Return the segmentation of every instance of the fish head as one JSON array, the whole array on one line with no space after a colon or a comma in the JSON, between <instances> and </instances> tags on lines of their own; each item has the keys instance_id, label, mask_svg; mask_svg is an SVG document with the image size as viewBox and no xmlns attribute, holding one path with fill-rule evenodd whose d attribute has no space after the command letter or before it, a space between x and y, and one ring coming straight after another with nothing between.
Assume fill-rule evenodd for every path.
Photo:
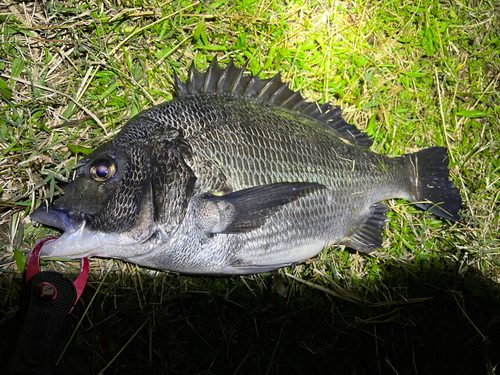
<instances>
[{"instance_id":1,"label":"fish head","mask_svg":"<svg viewBox=\"0 0 500 375\"><path fill-rule=\"evenodd\" d=\"M70 259L92 256L106 257L133 261L134 257L140 257L156 248L159 243L166 240L178 227L183 219L195 180L192 171L185 163L179 151L169 141L146 142L139 139L126 142L116 139L98 148L82 161L83 165L77 169L75 177L64 189L64 195L51 206L43 206L31 214L31 219L43 224L61 229L65 232L57 239L46 243L41 250L41 257L58 257Z\"/></svg>"}]
</instances>

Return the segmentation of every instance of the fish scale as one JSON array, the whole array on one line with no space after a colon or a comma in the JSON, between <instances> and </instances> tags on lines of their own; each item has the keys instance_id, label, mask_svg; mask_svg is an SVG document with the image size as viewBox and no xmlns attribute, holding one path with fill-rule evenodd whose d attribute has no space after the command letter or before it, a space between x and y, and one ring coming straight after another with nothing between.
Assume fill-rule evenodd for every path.
<instances>
[{"instance_id":1,"label":"fish scale","mask_svg":"<svg viewBox=\"0 0 500 375\"><path fill-rule=\"evenodd\" d=\"M334 174L341 175L340 180L345 179L346 172L353 172L356 168L356 164L350 159L340 157L346 147L340 140L335 150L330 147L322 147L316 143L312 143L302 139L283 138L267 129L256 136L253 128L243 127L233 129L229 126L213 129L213 138L209 147L203 139L198 142L195 136L190 140L194 154L209 160L215 161L225 170L228 177L235 184L234 188L239 189L268 183L297 180L333 184L335 179ZM360 178L373 178L361 171ZM249 168L248 160L253 160L253 169ZM354 182L356 175L349 176ZM243 152L243 147L252 150ZM247 139L252 139L251 143L246 142ZM376 171L370 166L372 173ZM237 134L239 139L233 139ZM383 168L379 167L379 174ZM371 163L377 163L376 159Z\"/></svg>"},{"instance_id":2,"label":"fish scale","mask_svg":"<svg viewBox=\"0 0 500 375\"><path fill-rule=\"evenodd\" d=\"M327 246L342 244L362 252L369 252L381 247L388 206L380 202L390 198L403 198L432 213L450 220L459 220L460 193L449 179L447 149L434 147L397 157L389 157L372 152L368 148L374 141L342 118L340 108L327 103L310 103L283 83L279 75L266 79L246 75L231 62L224 70L215 58L204 74L191 65L187 84L175 76L176 98L146 110L132 118L115 138L99 147L84 159L75 179L65 189L65 194L50 207L41 207L31 215L33 219L66 231L59 239L44 244L41 255L71 258L90 256L117 258L151 268L193 274L221 275L259 273L294 264L314 256Z\"/></svg>"}]
</instances>

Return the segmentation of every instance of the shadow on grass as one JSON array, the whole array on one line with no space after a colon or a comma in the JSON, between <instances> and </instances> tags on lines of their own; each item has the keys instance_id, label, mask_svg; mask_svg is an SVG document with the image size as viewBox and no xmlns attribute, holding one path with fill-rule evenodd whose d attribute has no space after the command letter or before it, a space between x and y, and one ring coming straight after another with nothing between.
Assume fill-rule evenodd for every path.
<instances>
[{"instance_id":1,"label":"shadow on grass","mask_svg":"<svg viewBox=\"0 0 500 375\"><path fill-rule=\"evenodd\" d=\"M492 374L500 359L500 291L498 285L471 268L458 277L459 264L439 259L417 264L404 264L394 261L387 264L381 278L370 282L361 282L359 290L350 292L364 297L369 303L361 304L347 302L301 284L289 285L289 298L280 297L272 288L272 276L247 281L248 287L238 278L192 278L163 274L154 278L145 274L126 275L124 279L112 274L106 278L64 355L58 369L60 374L96 374L110 363L105 373L228 374L452 374ZM67 342L101 281L88 282L82 301L65 322L60 339L60 353ZM2 346L11 345L8 335L1 335ZM3 332L10 325L8 321L0 327ZM390 294L397 302L387 302Z\"/></svg>"}]
</instances>

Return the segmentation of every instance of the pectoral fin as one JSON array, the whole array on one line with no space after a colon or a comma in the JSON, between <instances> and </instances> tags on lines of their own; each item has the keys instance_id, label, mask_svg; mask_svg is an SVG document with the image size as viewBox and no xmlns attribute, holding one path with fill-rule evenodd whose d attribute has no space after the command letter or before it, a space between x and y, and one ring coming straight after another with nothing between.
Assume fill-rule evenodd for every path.
<instances>
[{"instance_id":1,"label":"pectoral fin","mask_svg":"<svg viewBox=\"0 0 500 375\"><path fill-rule=\"evenodd\" d=\"M241 233L253 230L262 226L266 221L266 219L276 212L284 205L305 196L326 188L326 186L316 183L291 182L293 183L284 182L258 186L234 192L221 196L217 196L209 194L206 195L204 212L200 217L202 226L210 233Z\"/></svg>"}]
</instances>

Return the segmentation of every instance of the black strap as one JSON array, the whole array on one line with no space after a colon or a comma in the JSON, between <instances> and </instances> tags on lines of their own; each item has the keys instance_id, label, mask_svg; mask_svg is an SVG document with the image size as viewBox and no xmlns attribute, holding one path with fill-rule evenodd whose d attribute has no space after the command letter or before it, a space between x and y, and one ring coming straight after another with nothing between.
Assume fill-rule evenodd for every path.
<instances>
[{"instance_id":1,"label":"black strap","mask_svg":"<svg viewBox=\"0 0 500 375\"><path fill-rule=\"evenodd\" d=\"M19 310L16 316L19 335L9 370L10 374L55 374L55 350L59 333L64 320L76 302L77 292L73 282L64 274L53 271L43 271L35 274L23 287L21 295Z\"/></svg>"}]
</instances>

